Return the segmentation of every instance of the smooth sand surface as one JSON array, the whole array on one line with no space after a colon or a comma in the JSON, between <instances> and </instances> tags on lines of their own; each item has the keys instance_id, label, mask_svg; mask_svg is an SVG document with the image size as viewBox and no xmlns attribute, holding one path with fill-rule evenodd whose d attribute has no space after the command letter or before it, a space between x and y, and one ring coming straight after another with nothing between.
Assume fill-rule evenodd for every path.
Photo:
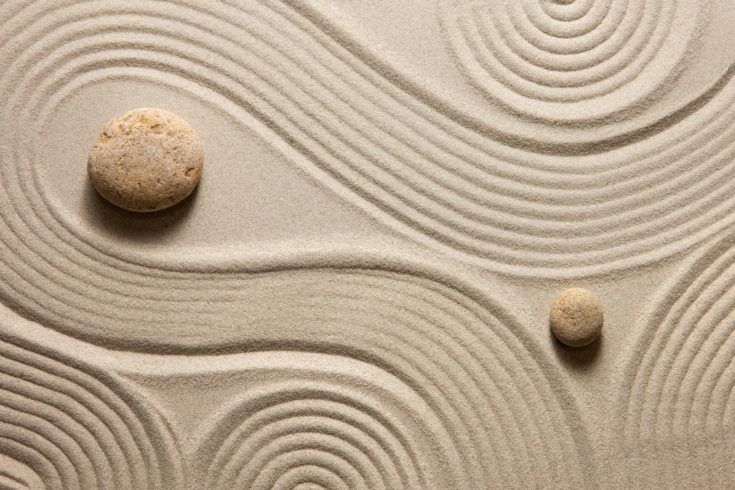
<instances>
[{"instance_id":1,"label":"smooth sand surface","mask_svg":"<svg viewBox=\"0 0 735 490\"><path fill-rule=\"evenodd\" d=\"M728 487L735 483L735 288L735 6L732 1L639 0L437 0L139 1L8 0L0 9L0 488L535 488ZM138 214L119 209L99 197L87 179L87 156L103 123L136 107L159 107L188 121L202 140L206 169L196 191L182 203L161 212ZM555 296L571 286L593 290L605 312L603 334L593 344L575 349L557 342L548 323Z\"/></svg>"}]
</instances>

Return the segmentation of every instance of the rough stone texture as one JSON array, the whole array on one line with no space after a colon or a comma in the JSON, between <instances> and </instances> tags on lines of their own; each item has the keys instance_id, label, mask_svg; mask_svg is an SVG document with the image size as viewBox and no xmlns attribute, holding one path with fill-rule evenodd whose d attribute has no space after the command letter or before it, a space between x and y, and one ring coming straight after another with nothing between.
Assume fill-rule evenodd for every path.
<instances>
[{"instance_id":1,"label":"rough stone texture","mask_svg":"<svg viewBox=\"0 0 735 490\"><path fill-rule=\"evenodd\" d=\"M101 131L89 155L88 162L88 174L95 189L107 200L126 210L142 212L156 211L175 205L190 195L200 180L203 167L203 152L201 142L191 126L181 118L167 111L153 108L139 108L131 111L108 122Z\"/></svg>"},{"instance_id":2,"label":"rough stone texture","mask_svg":"<svg viewBox=\"0 0 735 490\"><path fill-rule=\"evenodd\" d=\"M551 328L554 334L559 341L569 346L580 347L588 345L596 340L600 335L603 324L603 309L597 297L587 289L581 288L570 288L559 294L552 305L550 320Z\"/></svg>"}]
</instances>

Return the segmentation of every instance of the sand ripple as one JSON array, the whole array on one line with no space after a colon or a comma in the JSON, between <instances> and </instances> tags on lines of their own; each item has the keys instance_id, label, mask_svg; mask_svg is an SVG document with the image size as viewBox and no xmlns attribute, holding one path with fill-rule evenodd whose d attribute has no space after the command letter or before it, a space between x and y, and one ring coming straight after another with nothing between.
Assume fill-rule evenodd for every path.
<instances>
[{"instance_id":1,"label":"sand ripple","mask_svg":"<svg viewBox=\"0 0 735 490\"><path fill-rule=\"evenodd\" d=\"M690 44L696 37L701 19L699 3L678 0L618 1L577 1L566 4L549 1L513 1L454 0L446 9L446 26L448 39L462 67L472 83L489 97L524 115L554 121L578 121L598 119L622 112L656 95L680 71Z\"/></svg>"},{"instance_id":2,"label":"sand ripple","mask_svg":"<svg viewBox=\"0 0 735 490\"><path fill-rule=\"evenodd\" d=\"M668 257L728 226L734 221L732 105L735 95L731 69L668 113L653 113L638 126L602 139L559 141L534 140L534 131L510 133L473 124L448 106L432 103L429 96L393 83L388 73L373 68L343 46L348 44L308 7L295 3L266 2L208 11L195 2L175 6L145 1L128 10L110 2L37 2L5 24L2 86L7 100L1 118L10 131L1 150L3 184L17 208L29 198L45 228L57 226L49 221L65 220L60 210L43 210L43 190L35 187L33 147L27 143L49 129L45 123L60 103L84 86L115 78L141 79L176 88L233 113L244 110L260 121L280 145L288 146L287 158L323 185L408 238L468 263L516 275L569 277L629 268ZM623 17L640 13L641 42L649 41L663 50L681 51L688 36L668 36L669 24L695 22L696 2L635 2ZM672 79L669 71L636 62L628 63L638 79L656 86ZM23 227L9 207L4 216L5 227ZM610 94L631 93L629 82ZM612 1L609 15L621 13ZM681 56L660 56L667 63ZM531 107L545 107L535 99Z\"/></svg>"},{"instance_id":3,"label":"sand ripple","mask_svg":"<svg viewBox=\"0 0 735 490\"><path fill-rule=\"evenodd\" d=\"M116 376L92 368L77 360L73 360L45 350L37 350L23 342L16 343L5 336L0 346L0 454L14 462L0 472L0 476L22 483L42 481L45 488L175 488L184 482L181 458L165 422L151 405L131 390Z\"/></svg>"},{"instance_id":4,"label":"sand ripple","mask_svg":"<svg viewBox=\"0 0 735 490\"><path fill-rule=\"evenodd\" d=\"M697 461L707 460L710 465L726 467L735 455L735 447L730 436L735 418L735 401L733 397L735 382L735 366L732 359L735 354L735 251L732 231L722 235L690 260L676 279L662 291L647 318L634 351L630 355L626 379L631 380L629 397L621 410L625 418L625 442L633 459L649 453L644 465L657 466L659 471L673 471L676 475L695 471ZM701 454L693 458L692 447L705 447Z\"/></svg>"},{"instance_id":5,"label":"sand ripple","mask_svg":"<svg viewBox=\"0 0 735 490\"><path fill-rule=\"evenodd\" d=\"M10 462L0 481L22 484L37 479L70 487L96 487L109 478L122 488L179 487L188 477L207 487L289 487L300 483L342 488L545 486L555 481L584 487L598 472L586 422L558 367L529 332L487 291L449 271L443 259L516 276L566 278L630 269L672 256L731 227L735 221L735 85L732 67L673 107L647 109L678 80L704 18L704 3L678 1L452 2L435 9L458 67L477 90L523 123L509 126L481 123L378 64L308 2L21 1L11 0L0 6L0 299L26 316L66 334L112 349L192 356L265 351L310 353L320 363L339 358L344 369L293 370L295 382L264 383L225 405L213 418L191 462L181 457L161 415L115 375L12 337L0 343L0 451ZM387 250L338 249L287 242L259 255L212 254L168 260L141 257L96 238L51 202L38 174L39 148L59 106L87 86L119 78L157 83L234 115L248 113L288 161L326 188L397 232L443 257L432 262ZM651 315L627 373L635 380L621 410L627 438L639 446L728 429L733 415L730 334L733 307L730 237L698 257ZM533 124L547 124L552 132L532 132ZM586 135L582 122L600 130Z\"/></svg>"}]
</instances>

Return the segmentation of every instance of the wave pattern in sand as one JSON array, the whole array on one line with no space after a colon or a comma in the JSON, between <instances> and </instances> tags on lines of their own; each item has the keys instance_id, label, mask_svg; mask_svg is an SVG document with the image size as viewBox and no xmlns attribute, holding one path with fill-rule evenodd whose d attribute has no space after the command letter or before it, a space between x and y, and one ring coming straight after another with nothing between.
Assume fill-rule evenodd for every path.
<instances>
[{"instance_id":1,"label":"wave pattern in sand","mask_svg":"<svg viewBox=\"0 0 735 490\"><path fill-rule=\"evenodd\" d=\"M704 458L714 466L727 465L735 453L731 436L735 414L735 401L733 397L735 382L735 368L733 364L735 320L735 251L732 246L734 237L731 232L721 236L689 261L675 280L663 290L646 320L634 349L629 356L626 378L633 381L629 384L629 397L625 399L622 410L625 420L624 443L633 459L643 458L643 464L657 467L656 471L668 471L678 475L694 472ZM698 458L691 459L691 448L704 445Z\"/></svg>"},{"instance_id":2,"label":"wave pattern in sand","mask_svg":"<svg viewBox=\"0 0 735 490\"><path fill-rule=\"evenodd\" d=\"M446 26L449 40L465 72L475 85L489 97L522 114L556 123L597 120L627 111L649 98L671 81L686 62L684 58L692 41L697 37L703 6L698 3L673 0L627 1L577 1L570 5L546 1L500 1L457 0L447 3Z\"/></svg>"},{"instance_id":3,"label":"wave pattern in sand","mask_svg":"<svg viewBox=\"0 0 735 490\"><path fill-rule=\"evenodd\" d=\"M117 376L97 370L82 363L49 351L38 350L4 339L0 346L0 454L16 463L5 467L9 473L0 474L21 483L41 481L45 488L178 488L185 482L182 460L166 422L149 403L129 389ZM13 469L25 467L14 479Z\"/></svg>"},{"instance_id":4,"label":"wave pattern in sand","mask_svg":"<svg viewBox=\"0 0 735 490\"><path fill-rule=\"evenodd\" d=\"M708 18L703 3L675 1L484 2L460 1L432 5L458 69L489 102L505 109L513 123L479 121L368 54L310 1L204 2L9 1L0 6L0 247L0 297L9 306L44 325L84 341L119 350L197 357L236 352L307 352L321 363L337 357L351 369L295 369L292 382L268 383L225 402L187 463L158 411L113 374L45 348L9 339L0 346L0 380L6 393L0 402L1 483L58 482L63 486L179 487L187 478L208 487L291 487L303 482L330 487L470 487L589 483L599 470L585 418L561 371L536 338L483 289L445 270L391 252L314 250L249 257L202 256L171 263L139 256L92 236L50 201L38 175L39 145L57 108L84 87L117 79L151 81L230 112L250 114L293 166L387 227L458 264L534 278L574 278L648 265L716 235L735 221L735 86L731 67L673 106L655 107L686 69L687 56ZM691 433L728 429L732 410L729 356L731 254L719 248L697 260L649 321L629 374L635 380L623 410L627 439L674 435L680 441ZM358 377L354 370L375 374L371 380Z\"/></svg>"},{"instance_id":5,"label":"wave pattern in sand","mask_svg":"<svg viewBox=\"0 0 735 490\"><path fill-rule=\"evenodd\" d=\"M198 97L232 112L245 109L271 131L273 138L290 145L292 162L330 189L405 236L471 264L519 275L569 277L630 267L670 256L730 224L734 215L731 182L733 151L732 105L735 89L729 70L675 110L658 113L619 134L587 140L583 133L575 140L534 140L531 128L515 135L473 124L451 107L433 103L429 95L406 90L372 63L367 64L342 45L348 41L330 36L329 25L304 5L262 2L218 10L144 2L129 10L103 2L64 4L40 2L8 23L3 86L9 95L3 121L20 134L9 134L4 149L4 184L18 204L35 192L31 148L22 142L47 130L44 123L60 102L82 86L113 78L141 78L184 90L195 90ZM665 10L675 17L700 18L675 4Z\"/></svg>"}]
</instances>

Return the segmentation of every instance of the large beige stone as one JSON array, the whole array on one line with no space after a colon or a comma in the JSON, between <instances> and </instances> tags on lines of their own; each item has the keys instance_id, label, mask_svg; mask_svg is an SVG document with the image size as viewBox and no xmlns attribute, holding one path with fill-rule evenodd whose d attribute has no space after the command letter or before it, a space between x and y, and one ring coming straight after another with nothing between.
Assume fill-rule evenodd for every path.
<instances>
[{"instance_id":1,"label":"large beige stone","mask_svg":"<svg viewBox=\"0 0 735 490\"><path fill-rule=\"evenodd\" d=\"M93 186L104 198L123 209L140 212L156 211L175 205L190 195L200 180L203 167L203 152L201 142L192 127L181 118L167 111L153 108L139 108L131 111L108 122L101 131L89 155L88 162L88 173Z\"/></svg>"}]
</instances>

